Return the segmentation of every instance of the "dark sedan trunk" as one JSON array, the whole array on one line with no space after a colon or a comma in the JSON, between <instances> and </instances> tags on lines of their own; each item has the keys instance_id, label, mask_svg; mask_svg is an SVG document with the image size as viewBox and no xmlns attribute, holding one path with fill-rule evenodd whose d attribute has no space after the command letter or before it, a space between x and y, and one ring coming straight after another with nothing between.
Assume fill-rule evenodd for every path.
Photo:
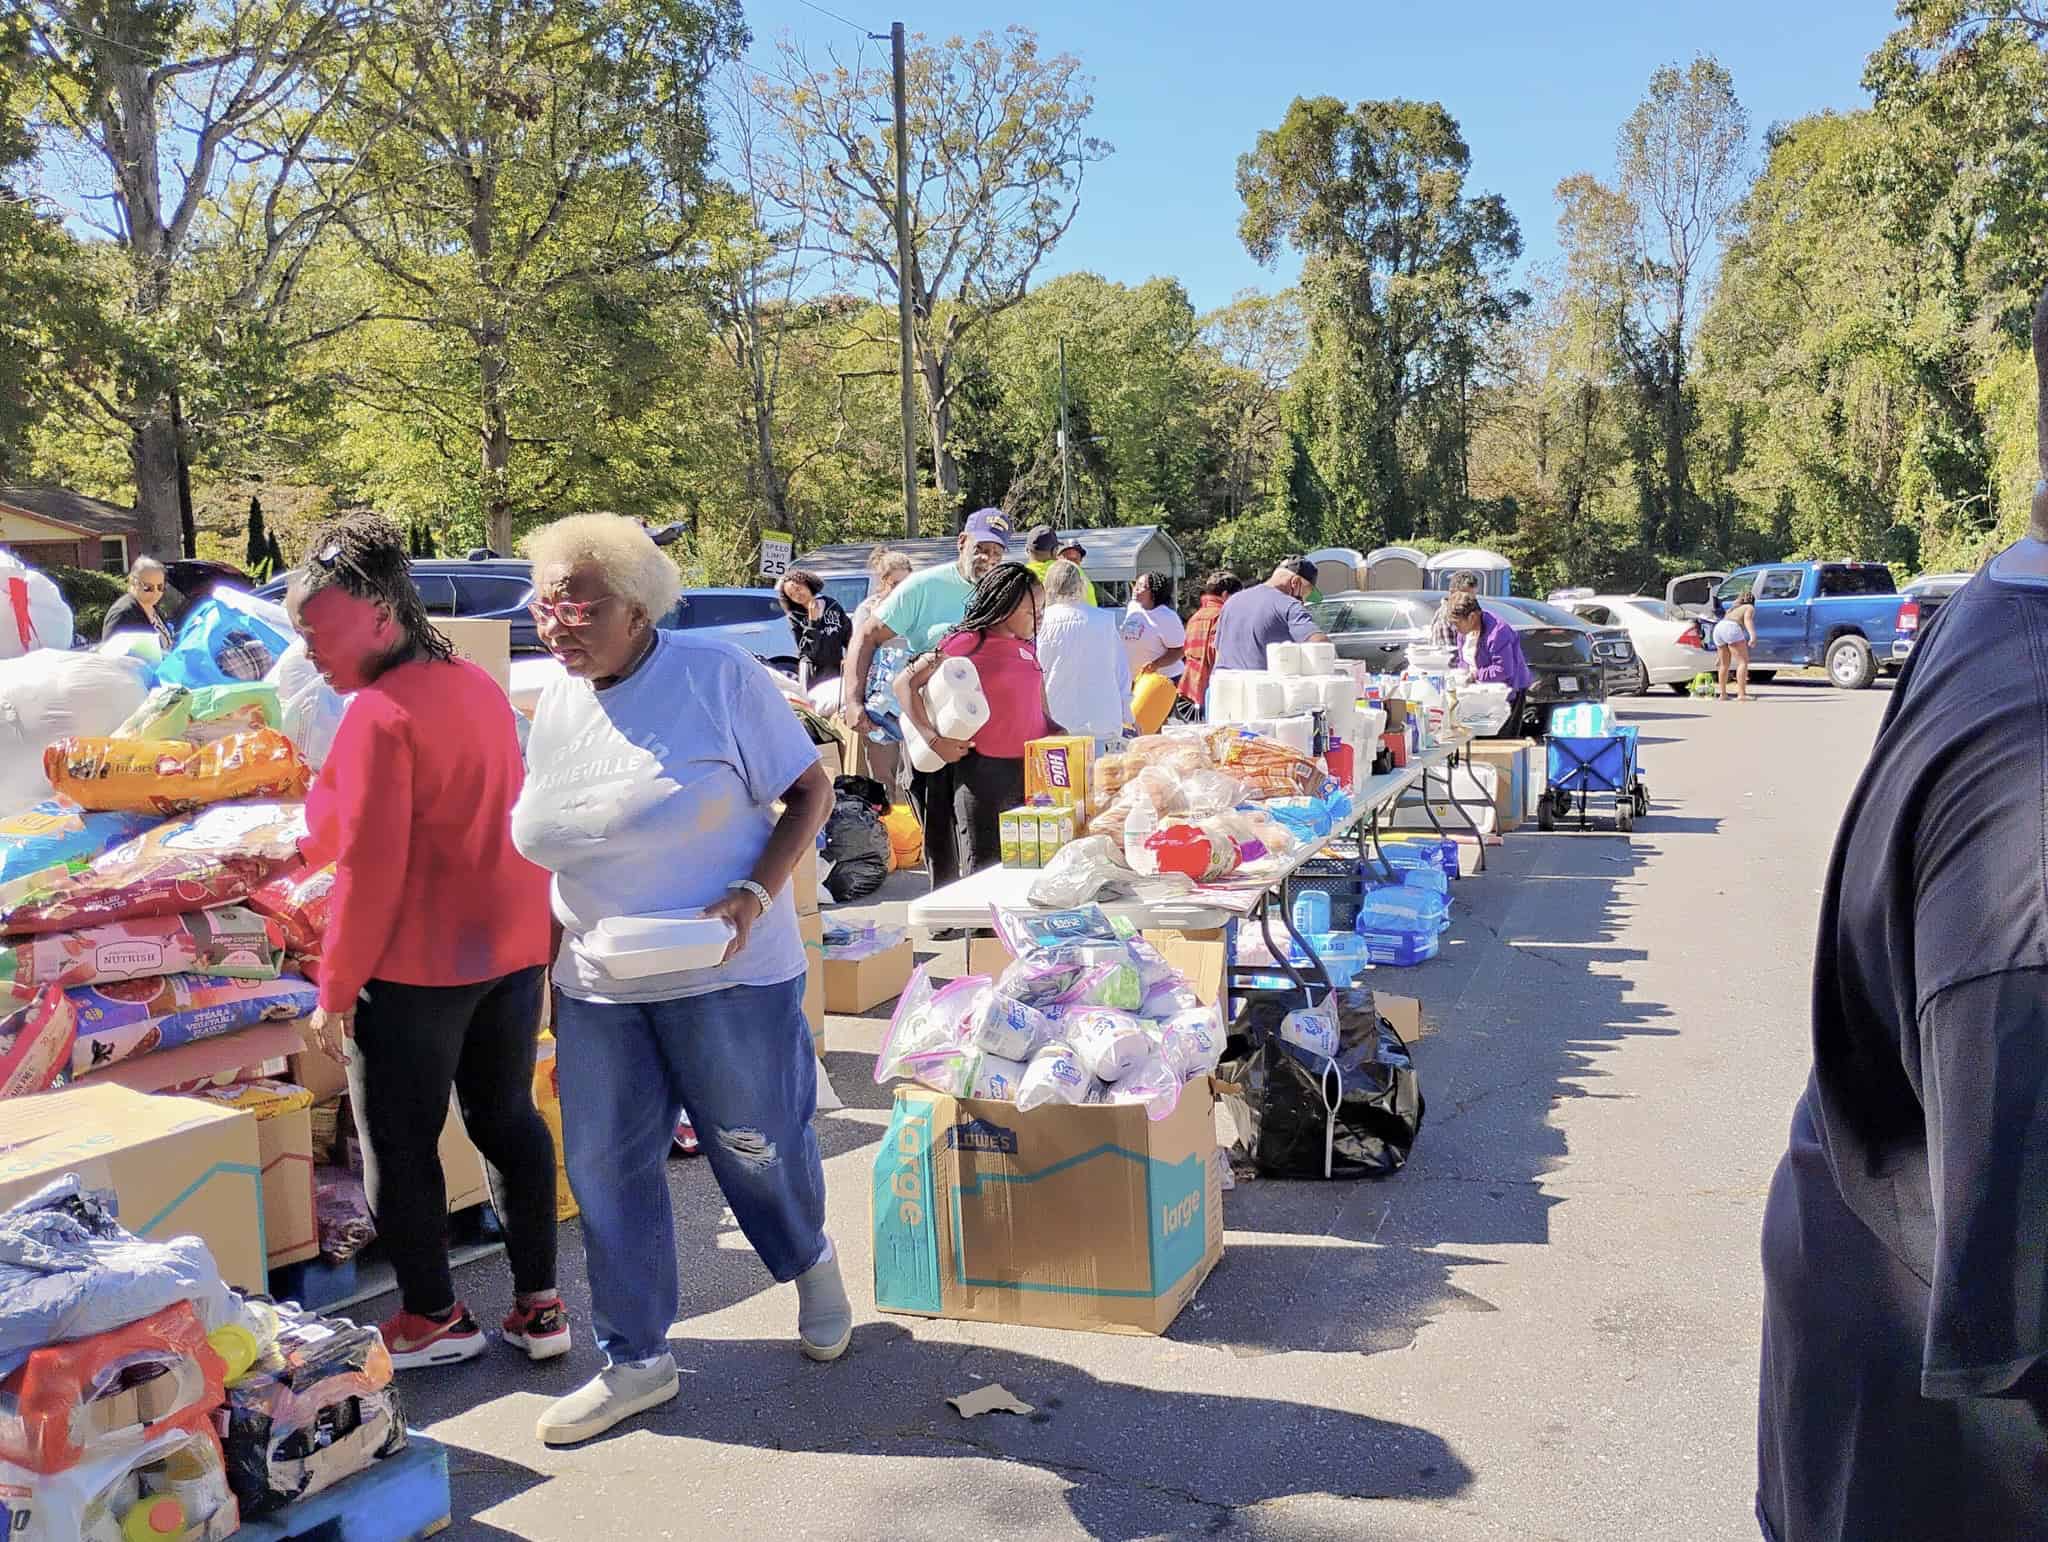
<instances>
[{"instance_id":1,"label":"dark sedan trunk","mask_svg":"<svg viewBox=\"0 0 2048 1542\"><path fill-rule=\"evenodd\" d=\"M1604 700L1606 692L1602 669L1593 658L1590 633L1537 625L1517 632L1534 679L1527 698L1530 703L1555 703Z\"/></svg>"}]
</instances>

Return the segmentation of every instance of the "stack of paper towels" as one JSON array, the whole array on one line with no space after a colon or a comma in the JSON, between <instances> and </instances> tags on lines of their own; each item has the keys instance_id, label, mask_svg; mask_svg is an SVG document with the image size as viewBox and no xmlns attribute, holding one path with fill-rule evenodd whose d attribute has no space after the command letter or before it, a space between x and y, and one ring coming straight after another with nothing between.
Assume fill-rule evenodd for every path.
<instances>
[{"instance_id":1,"label":"stack of paper towels","mask_svg":"<svg viewBox=\"0 0 2048 1542\"><path fill-rule=\"evenodd\" d=\"M991 712L974 665L966 657L948 657L939 664L923 687L924 699L935 729L942 738L969 741L990 718ZM927 773L935 772L945 763L918 732L906 713L902 720L914 768Z\"/></svg>"},{"instance_id":2,"label":"stack of paper towels","mask_svg":"<svg viewBox=\"0 0 2048 1542\"><path fill-rule=\"evenodd\" d=\"M1331 669L1309 674L1276 671L1218 670L1211 675L1207 703L1208 721L1252 725L1305 716L1320 709L1330 730L1347 743L1361 742L1362 725L1354 676ZM1269 661L1282 649L1323 649L1327 644L1270 644ZM1290 660L1300 657L1296 655L1283 655Z\"/></svg>"}]
</instances>

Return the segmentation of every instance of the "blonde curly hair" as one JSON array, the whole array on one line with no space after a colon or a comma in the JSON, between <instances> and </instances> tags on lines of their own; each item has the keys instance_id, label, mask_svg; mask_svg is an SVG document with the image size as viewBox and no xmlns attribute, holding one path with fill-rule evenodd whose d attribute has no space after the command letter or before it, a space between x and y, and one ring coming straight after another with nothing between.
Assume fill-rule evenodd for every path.
<instances>
[{"instance_id":1,"label":"blonde curly hair","mask_svg":"<svg viewBox=\"0 0 2048 1542\"><path fill-rule=\"evenodd\" d=\"M587 563L599 569L609 590L644 611L651 620L658 620L673 607L683 588L680 573L639 521L610 512L569 515L532 531L521 541L521 550L533 564L537 582L542 568L558 564L570 567Z\"/></svg>"}]
</instances>

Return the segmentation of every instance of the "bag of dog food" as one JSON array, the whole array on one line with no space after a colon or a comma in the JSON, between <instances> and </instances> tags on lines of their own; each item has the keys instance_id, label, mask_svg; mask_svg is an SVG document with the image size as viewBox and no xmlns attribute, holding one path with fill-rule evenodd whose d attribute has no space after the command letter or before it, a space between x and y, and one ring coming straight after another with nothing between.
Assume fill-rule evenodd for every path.
<instances>
[{"instance_id":1,"label":"bag of dog food","mask_svg":"<svg viewBox=\"0 0 2048 1542\"><path fill-rule=\"evenodd\" d=\"M79 986L189 972L239 979L271 980L282 973L284 950L282 926L248 908L232 905L186 915L142 918L0 944L0 985L22 990Z\"/></svg>"},{"instance_id":2,"label":"bag of dog food","mask_svg":"<svg viewBox=\"0 0 2048 1542\"><path fill-rule=\"evenodd\" d=\"M317 1006L317 990L302 978L287 975L270 981L249 981L190 974L182 974L74 988L66 993L77 1013L77 1036L72 1055L72 1071L77 1076L137 1056L227 1034L261 1021L287 1021L310 1015Z\"/></svg>"},{"instance_id":3,"label":"bag of dog food","mask_svg":"<svg viewBox=\"0 0 2048 1542\"><path fill-rule=\"evenodd\" d=\"M154 812L166 817L233 799L302 797L310 782L310 769L289 739L273 728L233 734L209 743L68 736L44 751L44 769L52 787L88 809Z\"/></svg>"}]
</instances>

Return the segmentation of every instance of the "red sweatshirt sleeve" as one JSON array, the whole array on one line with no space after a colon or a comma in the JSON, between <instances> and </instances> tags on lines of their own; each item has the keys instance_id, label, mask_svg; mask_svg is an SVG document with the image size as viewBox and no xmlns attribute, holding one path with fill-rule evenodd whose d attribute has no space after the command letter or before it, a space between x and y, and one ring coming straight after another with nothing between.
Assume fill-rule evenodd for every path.
<instances>
[{"instance_id":1,"label":"red sweatshirt sleeve","mask_svg":"<svg viewBox=\"0 0 2048 1542\"><path fill-rule=\"evenodd\" d=\"M325 786L322 824L329 827L336 873L319 980L319 1005L330 1013L352 1010L390 944L407 882L413 816L414 756L403 716L366 692L352 706L320 777Z\"/></svg>"}]
</instances>

